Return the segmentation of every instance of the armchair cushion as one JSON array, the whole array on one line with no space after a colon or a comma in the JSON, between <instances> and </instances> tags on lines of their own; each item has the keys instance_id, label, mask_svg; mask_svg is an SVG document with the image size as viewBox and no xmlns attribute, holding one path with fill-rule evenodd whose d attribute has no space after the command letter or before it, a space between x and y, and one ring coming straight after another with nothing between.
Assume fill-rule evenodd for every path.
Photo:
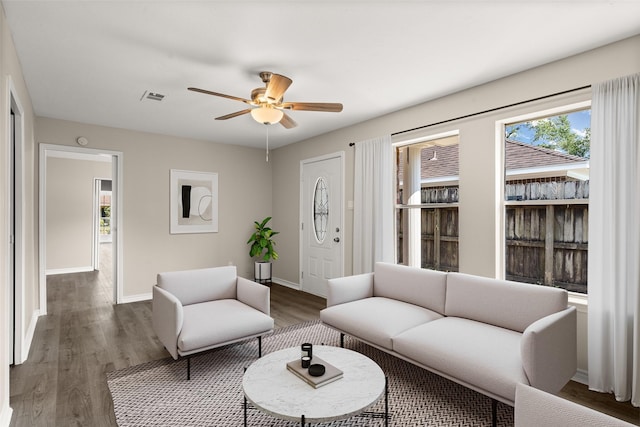
<instances>
[{"instance_id":1,"label":"armchair cushion","mask_svg":"<svg viewBox=\"0 0 640 427\"><path fill-rule=\"evenodd\" d=\"M235 299L225 299L184 306L184 323L178 339L178 348L181 355L186 355L227 344L266 333L273 328L273 319L267 315Z\"/></svg>"}]
</instances>

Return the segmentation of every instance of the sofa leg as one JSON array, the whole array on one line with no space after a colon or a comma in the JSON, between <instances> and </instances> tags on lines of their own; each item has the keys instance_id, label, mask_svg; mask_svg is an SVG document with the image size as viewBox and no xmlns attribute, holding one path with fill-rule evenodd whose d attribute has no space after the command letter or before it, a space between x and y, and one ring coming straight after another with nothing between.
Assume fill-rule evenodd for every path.
<instances>
[{"instance_id":1,"label":"sofa leg","mask_svg":"<svg viewBox=\"0 0 640 427\"><path fill-rule=\"evenodd\" d=\"M263 357L262 356L262 337L260 336L258 336L258 342L259 358Z\"/></svg>"},{"instance_id":2,"label":"sofa leg","mask_svg":"<svg viewBox=\"0 0 640 427\"><path fill-rule=\"evenodd\" d=\"M344 333L340 333L340 347L343 348L344 348L344 339L345 335Z\"/></svg>"},{"instance_id":3,"label":"sofa leg","mask_svg":"<svg viewBox=\"0 0 640 427\"><path fill-rule=\"evenodd\" d=\"M492 399L492 427L496 427L497 425L497 401L496 399Z\"/></svg>"},{"instance_id":4,"label":"sofa leg","mask_svg":"<svg viewBox=\"0 0 640 427\"><path fill-rule=\"evenodd\" d=\"M187 357L187 380L190 380L191 362L191 357Z\"/></svg>"}]
</instances>

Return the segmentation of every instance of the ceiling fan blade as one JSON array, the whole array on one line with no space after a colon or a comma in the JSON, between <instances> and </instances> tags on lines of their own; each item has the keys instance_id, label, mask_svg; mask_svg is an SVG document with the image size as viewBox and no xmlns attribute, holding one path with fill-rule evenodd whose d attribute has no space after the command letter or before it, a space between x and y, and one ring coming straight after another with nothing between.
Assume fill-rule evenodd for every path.
<instances>
[{"instance_id":1,"label":"ceiling fan blade","mask_svg":"<svg viewBox=\"0 0 640 427\"><path fill-rule=\"evenodd\" d=\"M285 76L277 74L272 74L270 78L269 82L266 87L265 96L270 99L277 101L281 100L285 92L292 83L292 80Z\"/></svg>"},{"instance_id":2,"label":"ceiling fan blade","mask_svg":"<svg viewBox=\"0 0 640 427\"><path fill-rule=\"evenodd\" d=\"M247 104L251 104L251 101L243 98L233 96L220 93L214 92L207 90L193 87L189 87L188 90L205 94L221 97L230 99L247 103Z\"/></svg>"},{"instance_id":3,"label":"ceiling fan blade","mask_svg":"<svg viewBox=\"0 0 640 427\"><path fill-rule=\"evenodd\" d=\"M279 123L284 127L287 129L289 129L293 128L297 126L297 124L290 116L285 113L284 114L282 118Z\"/></svg>"},{"instance_id":4,"label":"ceiling fan blade","mask_svg":"<svg viewBox=\"0 0 640 427\"><path fill-rule=\"evenodd\" d=\"M282 104L282 108L293 110L318 111L323 112L341 112L343 108L343 105L339 103L318 103L296 102L287 102Z\"/></svg>"},{"instance_id":5,"label":"ceiling fan blade","mask_svg":"<svg viewBox=\"0 0 640 427\"><path fill-rule=\"evenodd\" d=\"M243 115L251 112L252 109L250 108L248 109L247 109L239 111L233 113L218 117L215 118L215 120L225 120Z\"/></svg>"}]
</instances>

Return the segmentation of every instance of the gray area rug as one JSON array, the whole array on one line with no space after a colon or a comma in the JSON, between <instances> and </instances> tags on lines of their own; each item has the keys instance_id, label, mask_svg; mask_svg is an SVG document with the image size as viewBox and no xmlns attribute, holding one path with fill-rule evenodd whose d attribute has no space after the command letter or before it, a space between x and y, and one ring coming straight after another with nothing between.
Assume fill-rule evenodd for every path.
<instances>
[{"instance_id":1,"label":"gray area rug","mask_svg":"<svg viewBox=\"0 0 640 427\"><path fill-rule=\"evenodd\" d=\"M192 380L186 381L186 360L176 362L171 358L139 365L107 374L108 385L112 395L116 419L120 427L135 426L196 426L235 427L243 425L243 405L242 378L244 370L257 358L257 339L232 345L192 358ZM390 426L491 426L491 400L487 397L378 350L349 337L345 337L345 347L360 352L377 362L388 376ZM311 322L280 329L263 338L263 354L307 342L339 346L339 333L316 322ZM251 426L294 426L300 424L275 419L255 409L249 409L247 423ZM384 426L383 419L359 416L351 419L320 424L324 426ZM513 426L513 407L498 403L498 426ZM384 398L369 410L384 413Z\"/></svg>"}]
</instances>

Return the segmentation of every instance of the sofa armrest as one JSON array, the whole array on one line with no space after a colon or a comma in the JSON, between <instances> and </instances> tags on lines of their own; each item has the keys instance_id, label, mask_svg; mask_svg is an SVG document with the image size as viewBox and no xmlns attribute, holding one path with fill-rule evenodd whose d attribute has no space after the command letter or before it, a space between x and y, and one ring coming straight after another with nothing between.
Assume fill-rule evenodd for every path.
<instances>
[{"instance_id":1,"label":"sofa armrest","mask_svg":"<svg viewBox=\"0 0 640 427\"><path fill-rule=\"evenodd\" d=\"M524 370L531 386L555 394L570 380L577 370L577 317L575 307L569 307L564 310L547 316L540 319L528 326L523 333L521 344L521 355Z\"/></svg>"},{"instance_id":2,"label":"sofa armrest","mask_svg":"<svg viewBox=\"0 0 640 427\"><path fill-rule=\"evenodd\" d=\"M262 285L250 280L238 276L237 281L237 299L241 302L254 308L264 313L269 316L270 314L270 291L269 287Z\"/></svg>"},{"instance_id":3,"label":"sofa armrest","mask_svg":"<svg viewBox=\"0 0 640 427\"><path fill-rule=\"evenodd\" d=\"M373 287L374 273L367 273L363 274L331 279L327 280L327 307L374 296L373 295Z\"/></svg>"},{"instance_id":4,"label":"sofa armrest","mask_svg":"<svg viewBox=\"0 0 640 427\"><path fill-rule=\"evenodd\" d=\"M152 317L153 327L160 341L169 352L174 359L178 359L177 345L178 337L182 328L183 322L183 307L179 300L172 294L156 285L153 288L152 311Z\"/></svg>"}]
</instances>

